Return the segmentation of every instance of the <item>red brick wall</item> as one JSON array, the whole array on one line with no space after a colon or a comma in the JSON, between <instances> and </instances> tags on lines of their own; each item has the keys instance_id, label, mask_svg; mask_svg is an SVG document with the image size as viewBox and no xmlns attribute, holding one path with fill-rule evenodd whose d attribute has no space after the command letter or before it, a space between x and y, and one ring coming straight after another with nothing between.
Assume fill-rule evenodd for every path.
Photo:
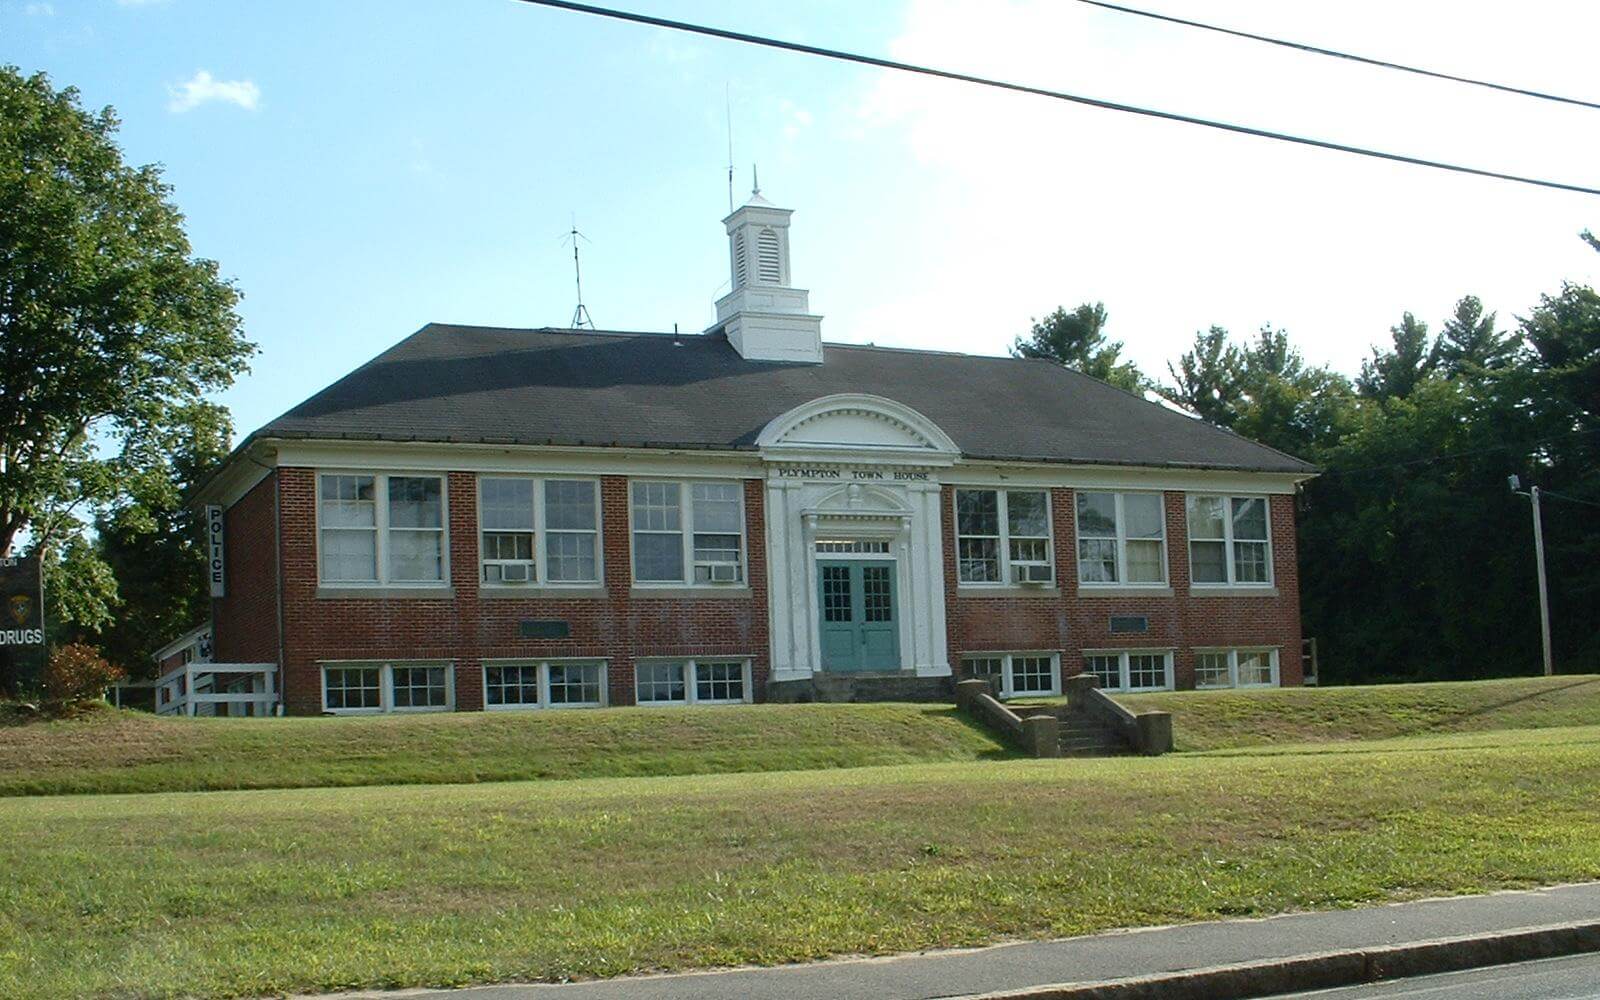
<instances>
[{"instance_id":1,"label":"red brick wall","mask_svg":"<svg viewBox=\"0 0 1600 1000\"><path fill-rule=\"evenodd\" d=\"M215 662L277 663L279 654L278 594L275 554L274 502L278 476L274 471L267 476L224 512L224 596L212 600Z\"/></svg>"},{"instance_id":2,"label":"red brick wall","mask_svg":"<svg viewBox=\"0 0 1600 1000\"><path fill-rule=\"evenodd\" d=\"M284 690L289 712L303 715L321 711L320 661L333 660L439 659L454 661L457 709L483 708L481 661L491 658L583 657L608 660L610 704L634 703L634 662L639 657L695 655L751 658L755 693L763 690L768 669L767 605L762 482L745 481L749 594L705 598L632 596L627 478L620 476L601 477L604 597L480 597L475 473L457 472L448 474L450 580L455 598L318 598L315 536L315 473L307 468L282 468L283 551L287 646ZM528 618L566 620L571 636L558 640L525 639L518 636L519 621Z\"/></svg>"},{"instance_id":3,"label":"red brick wall","mask_svg":"<svg viewBox=\"0 0 1600 1000\"><path fill-rule=\"evenodd\" d=\"M1173 648L1176 687L1194 687L1194 648L1214 646L1278 646L1281 682L1286 685L1301 684L1299 600L1293 496L1272 496L1269 501L1276 595L1193 596L1189 583L1185 493L1165 492L1168 570L1173 596L1099 596L1078 587L1074 490L1063 488L1050 489L1058 589L1031 594L1013 592L993 595L958 588L954 517L954 486L942 489L947 635L952 666L958 673L965 652L1043 650L1061 651L1064 676L1081 672L1083 649ZM1136 635L1111 635L1108 620L1113 615L1147 615L1150 631Z\"/></svg>"}]
</instances>

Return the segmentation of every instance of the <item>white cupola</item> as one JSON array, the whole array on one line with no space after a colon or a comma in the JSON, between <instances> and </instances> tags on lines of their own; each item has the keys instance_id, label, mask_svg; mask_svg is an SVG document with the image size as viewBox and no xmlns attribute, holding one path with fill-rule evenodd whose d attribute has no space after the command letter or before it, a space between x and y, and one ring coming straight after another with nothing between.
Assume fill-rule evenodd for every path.
<instances>
[{"instance_id":1,"label":"white cupola","mask_svg":"<svg viewBox=\"0 0 1600 1000\"><path fill-rule=\"evenodd\" d=\"M732 291L716 302L717 325L740 355L749 360L821 363L823 359L820 331L821 317L809 313L809 292L791 286L789 226L792 211L772 206L755 187L749 200L724 219L729 241Z\"/></svg>"}]
</instances>

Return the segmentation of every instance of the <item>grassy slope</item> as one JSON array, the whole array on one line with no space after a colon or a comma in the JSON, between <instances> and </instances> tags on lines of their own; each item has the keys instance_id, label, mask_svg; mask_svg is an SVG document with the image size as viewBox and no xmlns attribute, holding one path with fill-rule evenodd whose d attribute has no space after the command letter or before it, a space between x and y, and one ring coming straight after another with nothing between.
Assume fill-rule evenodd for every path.
<instances>
[{"instance_id":1,"label":"grassy slope","mask_svg":"<svg viewBox=\"0 0 1600 1000\"><path fill-rule=\"evenodd\" d=\"M1313 741L1368 740L1414 735L1600 724L1600 675L1566 676L1451 683L1118 695L1118 700L1137 710L1170 710L1178 750L1211 750Z\"/></svg>"},{"instance_id":2,"label":"grassy slope","mask_svg":"<svg viewBox=\"0 0 1600 1000\"><path fill-rule=\"evenodd\" d=\"M942 764L788 773L445 786L6 799L0 804L0 996L203 995L567 977L891 951L1403 898L1600 877L1600 727L1433 738L1376 751Z\"/></svg>"},{"instance_id":3,"label":"grassy slope","mask_svg":"<svg viewBox=\"0 0 1600 1000\"><path fill-rule=\"evenodd\" d=\"M439 783L830 768L1011 756L996 739L945 706L888 704L867 706L817 705L450 714L352 718L192 719L105 710L72 720L0 726L0 795Z\"/></svg>"}]
</instances>

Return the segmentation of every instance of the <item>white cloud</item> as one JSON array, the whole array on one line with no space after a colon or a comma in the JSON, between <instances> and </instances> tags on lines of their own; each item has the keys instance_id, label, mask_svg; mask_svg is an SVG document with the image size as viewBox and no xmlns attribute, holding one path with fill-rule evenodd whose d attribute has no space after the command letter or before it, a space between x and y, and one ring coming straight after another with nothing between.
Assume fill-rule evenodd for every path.
<instances>
[{"instance_id":1,"label":"white cloud","mask_svg":"<svg viewBox=\"0 0 1600 1000\"><path fill-rule=\"evenodd\" d=\"M27 4L24 8L24 14L31 16L53 16L56 10L51 2L33 2Z\"/></svg>"},{"instance_id":2,"label":"white cloud","mask_svg":"<svg viewBox=\"0 0 1600 1000\"><path fill-rule=\"evenodd\" d=\"M798 137L803 130L810 127L814 122L814 117L811 112L788 99L781 99L777 105L782 123L780 130L783 139L792 141Z\"/></svg>"},{"instance_id":3,"label":"white cloud","mask_svg":"<svg viewBox=\"0 0 1600 1000\"><path fill-rule=\"evenodd\" d=\"M1435 326L1459 295L1475 292L1508 323L1564 278L1594 282L1599 261L1574 236L1584 226L1600 230L1594 199L1353 157L967 85L884 72L857 108L865 134L898 136L916 167L914 182L939 211L893 215L899 230L864 234L899 246L898 273L876 272L873 283L829 304L836 337L995 353L1052 307L1102 298L1111 313L1110 331L1151 375L1186 348L1195 331L1217 322L1241 337L1268 322L1285 327L1311 358L1350 371L1408 308ZM1498 95L1144 22L1053 0L912 0L890 57L1092 96L1518 173L1582 182L1592 178L1596 142L1588 111ZM1383 0L1351 0L1336 24L1309 10L1258 0L1244 3L1227 19L1258 31L1470 74L1475 71L1540 89L1588 95L1580 40L1600 29L1596 12L1560 32L1541 32L1538 51L1516 52L1502 44L1573 12L1557 3L1456 18L1446 39L1433 20L1455 9L1440 2L1398 18Z\"/></svg>"},{"instance_id":4,"label":"white cloud","mask_svg":"<svg viewBox=\"0 0 1600 1000\"><path fill-rule=\"evenodd\" d=\"M216 102L230 103L247 110L255 110L259 103L260 91L256 84L248 80L225 81L216 79L208 71L201 69L189 80L181 84L169 87L170 100L167 108L174 113L187 112L205 103Z\"/></svg>"}]
</instances>

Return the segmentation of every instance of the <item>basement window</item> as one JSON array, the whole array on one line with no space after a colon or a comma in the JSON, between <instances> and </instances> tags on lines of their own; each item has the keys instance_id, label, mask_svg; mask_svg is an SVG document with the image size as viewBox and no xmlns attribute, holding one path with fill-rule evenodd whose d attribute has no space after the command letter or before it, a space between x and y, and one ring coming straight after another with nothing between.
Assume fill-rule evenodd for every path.
<instances>
[{"instance_id":1,"label":"basement window","mask_svg":"<svg viewBox=\"0 0 1600 1000\"><path fill-rule=\"evenodd\" d=\"M1273 648L1195 650L1196 688L1266 687L1277 686L1279 682L1278 659L1277 650Z\"/></svg>"},{"instance_id":2,"label":"basement window","mask_svg":"<svg viewBox=\"0 0 1600 1000\"><path fill-rule=\"evenodd\" d=\"M333 714L371 714L392 712L447 711L454 707L453 670L449 663L400 662L396 663L347 663L324 665L322 669L323 710Z\"/></svg>"},{"instance_id":3,"label":"basement window","mask_svg":"<svg viewBox=\"0 0 1600 1000\"><path fill-rule=\"evenodd\" d=\"M656 660L642 661L636 665L636 702L641 705L698 704L734 704L747 703L752 700L751 664L748 659L696 659L682 660Z\"/></svg>"},{"instance_id":4,"label":"basement window","mask_svg":"<svg viewBox=\"0 0 1600 1000\"><path fill-rule=\"evenodd\" d=\"M489 710L601 707L607 702L606 663L601 660L507 660L484 662L484 706Z\"/></svg>"},{"instance_id":5,"label":"basement window","mask_svg":"<svg viewBox=\"0 0 1600 1000\"><path fill-rule=\"evenodd\" d=\"M963 657L962 662L966 676L985 679L997 678L1001 698L1056 695L1060 693L1059 653L1051 652L1019 652L1015 653L982 653Z\"/></svg>"},{"instance_id":6,"label":"basement window","mask_svg":"<svg viewBox=\"0 0 1600 1000\"><path fill-rule=\"evenodd\" d=\"M1173 686L1172 651L1137 650L1109 651L1086 651L1084 655L1084 672L1098 677L1100 689L1110 691L1141 691L1170 690Z\"/></svg>"}]
</instances>

